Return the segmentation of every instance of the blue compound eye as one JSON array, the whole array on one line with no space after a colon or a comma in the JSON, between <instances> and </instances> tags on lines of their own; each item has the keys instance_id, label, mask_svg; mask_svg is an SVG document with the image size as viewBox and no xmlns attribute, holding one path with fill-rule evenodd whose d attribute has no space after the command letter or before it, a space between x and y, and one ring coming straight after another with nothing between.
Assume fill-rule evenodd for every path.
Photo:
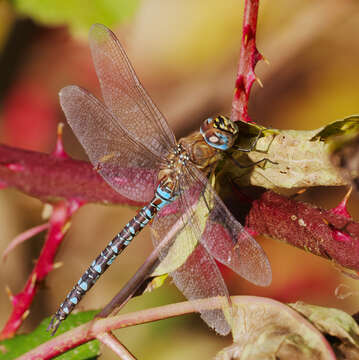
<instances>
[{"instance_id":1,"label":"blue compound eye","mask_svg":"<svg viewBox=\"0 0 359 360\"><path fill-rule=\"evenodd\" d=\"M206 142L211 146L218 149L222 150L226 150L229 149L229 137L224 134L220 133L216 131L215 133L211 135L207 138L205 137Z\"/></svg>"},{"instance_id":2,"label":"blue compound eye","mask_svg":"<svg viewBox=\"0 0 359 360\"><path fill-rule=\"evenodd\" d=\"M212 147L223 151L227 150L232 147L237 136L238 130L237 126L234 122L227 118L221 116L214 119L210 118L206 119L202 124L200 131L206 143Z\"/></svg>"}]
</instances>

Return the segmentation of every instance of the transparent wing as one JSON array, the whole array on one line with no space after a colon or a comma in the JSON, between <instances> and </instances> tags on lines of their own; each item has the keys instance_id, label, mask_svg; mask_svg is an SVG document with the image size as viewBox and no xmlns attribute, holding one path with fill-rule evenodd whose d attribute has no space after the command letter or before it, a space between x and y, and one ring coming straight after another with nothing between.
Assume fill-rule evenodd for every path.
<instances>
[{"instance_id":1,"label":"transparent wing","mask_svg":"<svg viewBox=\"0 0 359 360\"><path fill-rule=\"evenodd\" d=\"M222 308L226 309L228 314L230 307L228 290L218 267L213 259L202 245L199 243L195 249L182 266L175 271L170 273L176 286L189 300L204 299L208 299L220 296L222 301ZM222 335L226 335L231 331L231 327L227 321L224 313L221 309L207 310L203 310L199 305L198 309L203 320L218 333Z\"/></svg>"},{"instance_id":2,"label":"transparent wing","mask_svg":"<svg viewBox=\"0 0 359 360\"><path fill-rule=\"evenodd\" d=\"M194 210L189 206L190 202L194 208L198 191L202 184L197 183L192 185L185 196L188 197L188 206L184 208L183 196L174 203L163 209L155 218L152 225L152 236L155 246L164 238L169 236L169 233L173 233L174 241L168 242L170 245L164 248L161 253L162 262L156 270L154 275L158 275L169 272L173 279L175 284L179 289L189 300L193 300L221 296L223 301L222 308L229 309L230 307L228 290L216 263L202 244L198 242L199 224L193 225L191 219ZM231 329L222 310L217 309L213 310L204 310L198 307L201 316L208 325L222 335L228 334Z\"/></svg>"},{"instance_id":3,"label":"transparent wing","mask_svg":"<svg viewBox=\"0 0 359 360\"><path fill-rule=\"evenodd\" d=\"M228 296L226 287L213 258L226 265L241 276L255 284L265 286L271 282L271 270L269 262L262 248L245 230L234 218L203 175L191 165L184 174L181 180L182 192L179 198L172 204L167 206L158 214L153 223L153 240L155 245L171 231L175 240L162 251L161 257L162 261L154 274L158 275L166 272L170 272L177 286L185 295L189 299L205 298L215 296ZM206 322L220 333L227 331L229 326L222 311L204 311L202 316Z\"/></svg>"},{"instance_id":4,"label":"transparent wing","mask_svg":"<svg viewBox=\"0 0 359 360\"><path fill-rule=\"evenodd\" d=\"M155 184L157 177L157 169L159 165L160 159L141 144L133 140L128 133L101 102L84 89L76 86L69 86L62 89L59 94L61 106L72 129L86 151L92 164L112 187L121 194L135 201L148 201L153 197Z\"/></svg>"},{"instance_id":5,"label":"transparent wing","mask_svg":"<svg viewBox=\"0 0 359 360\"><path fill-rule=\"evenodd\" d=\"M207 210L200 211L196 211L193 215L192 223L197 224L202 222L201 217L205 216L207 219L205 229L202 234L201 241L204 246L211 255L217 260L231 269L245 279L259 286L267 286L271 283L272 275L270 264L268 259L263 249L257 242L243 227L233 216L222 201L204 176L195 167L190 167L189 169L191 176L204 185L204 190L199 200L199 207Z\"/></svg>"},{"instance_id":6,"label":"transparent wing","mask_svg":"<svg viewBox=\"0 0 359 360\"><path fill-rule=\"evenodd\" d=\"M121 122L135 140L142 143L158 156L160 156L174 146L175 142L175 138L165 119L144 90L133 69L122 46L114 34L106 27L100 24L96 24L91 27L89 38L92 55L95 67L101 86L104 102L116 118L121 119Z\"/></svg>"},{"instance_id":7,"label":"transparent wing","mask_svg":"<svg viewBox=\"0 0 359 360\"><path fill-rule=\"evenodd\" d=\"M188 190L184 191L176 202L164 208L158 216L159 219L177 211L181 211L187 214L183 221L186 226L186 232L177 235L177 239L169 250L171 255L163 264L172 270L181 265L194 248L199 240L210 254L217 260L247 280L257 285L266 286L270 284L272 277L271 269L268 258L262 248L256 241L233 216L202 174L195 168L190 166L181 181L183 188L191 184ZM165 224L166 219L160 220ZM170 226L163 224L163 228ZM192 235L186 237L187 232Z\"/></svg>"}]
</instances>

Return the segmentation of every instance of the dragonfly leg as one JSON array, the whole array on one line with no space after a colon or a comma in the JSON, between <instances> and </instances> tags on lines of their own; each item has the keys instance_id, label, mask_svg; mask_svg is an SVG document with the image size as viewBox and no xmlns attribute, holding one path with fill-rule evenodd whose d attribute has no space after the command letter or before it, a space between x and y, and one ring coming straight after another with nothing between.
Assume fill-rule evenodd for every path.
<instances>
[{"instance_id":1,"label":"dragonfly leg","mask_svg":"<svg viewBox=\"0 0 359 360\"><path fill-rule=\"evenodd\" d=\"M230 154L230 158L233 163L237 166L242 169L249 168L256 166L262 163L263 163L262 169L263 168L264 168L267 162L268 162L274 165L278 165L278 162L273 161L268 158L264 158L258 161L250 163L251 164L245 165L244 165L239 162L233 157Z\"/></svg>"}]
</instances>

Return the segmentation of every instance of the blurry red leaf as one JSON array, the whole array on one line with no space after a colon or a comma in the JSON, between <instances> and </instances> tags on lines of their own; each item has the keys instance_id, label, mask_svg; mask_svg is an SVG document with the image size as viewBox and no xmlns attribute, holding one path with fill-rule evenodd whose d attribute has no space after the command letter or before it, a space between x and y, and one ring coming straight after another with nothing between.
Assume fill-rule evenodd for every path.
<instances>
[{"instance_id":1,"label":"blurry red leaf","mask_svg":"<svg viewBox=\"0 0 359 360\"><path fill-rule=\"evenodd\" d=\"M1 141L11 145L34 150L47 150L53 142L53 137L55 132L57 119L56 120L57 107L52 98L41 84L24 81L15 84L4 101L2 136Z\"/></svg>"}]
</instances>

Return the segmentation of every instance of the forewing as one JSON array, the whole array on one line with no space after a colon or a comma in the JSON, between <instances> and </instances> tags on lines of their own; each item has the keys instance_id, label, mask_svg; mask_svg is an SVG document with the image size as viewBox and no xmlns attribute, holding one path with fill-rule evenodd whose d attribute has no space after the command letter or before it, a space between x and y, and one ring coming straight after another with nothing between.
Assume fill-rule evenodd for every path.
<instances>
[{"instance_id":1,"label":"forewing","mask_svg":"<svg viewBox=\"0 0 359 360\"><path fill-rule=\"evenodd\" d=\"M96 70L100 83L105 103L115 117L117 117L130 133L135 140L142 143L158 156L161 156L175 145L175 138L165 119L149 97L138 79L122 46L114 34L106 26L99 24L94 24L90 31L90 43L92 55Z\"/></svg>"},{"instance_id":2,"label":"forewing","mask_svg":"<svg viewBox=\"0 0 359 360\"><path fill-rule=\"evenodd\" d=\"M226 310L230 310L229 296L227 288L218 267L211 256L198 240L200 240L201 230L205 223L201 223L193 224L193 213L199 210L197 206L199 196L203 187L202 183L193 181L182 193L180 197L172 204L164 208L155 218L152 225L152 236L155 246L168 237L172 237L172 241L167 241L168 245L164 247L161 253L161 263L154 273L154 275L160 275L169 272L173 279L175 284L184 295L190 300L220 296L222 297L223 306ZM213 310L204 310L198 307L201 316L208 325L222 335L228 334L230 327L222 310L217 309Z\"/></svg>"},{"instance_id":3,"label":"forewing","mask_svg":"<svg viewBox=\"0 0 359 360\"><path fill-rule=\"evenodd\" d=\"M148 201L153 197L159 159L142 145L133 140L127 132L102 103L86 90L76 86L69 86L62 89L59 94L61 106L72 129L86 151L92 164L110 185L121 194L135 201Z\"/></svg>"}]
</instances>

